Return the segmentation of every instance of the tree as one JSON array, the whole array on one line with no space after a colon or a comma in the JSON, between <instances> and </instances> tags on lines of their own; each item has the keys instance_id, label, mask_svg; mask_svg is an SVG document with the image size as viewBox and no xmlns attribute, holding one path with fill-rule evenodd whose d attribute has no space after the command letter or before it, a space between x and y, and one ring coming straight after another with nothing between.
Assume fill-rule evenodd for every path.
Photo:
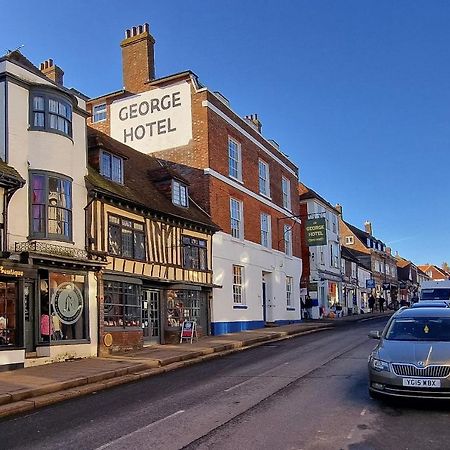
<instances>
[{"instance_id":1,"label":"tree","mask_svg":"<svg viewBox=\"0 0 450 450\"><path fill-rule=\"evenodd\" d=\"M444 271L449 272L450 272L450 267L448 263L447 262L443 262L441 266Z\"/></svg>"}]
</instances>

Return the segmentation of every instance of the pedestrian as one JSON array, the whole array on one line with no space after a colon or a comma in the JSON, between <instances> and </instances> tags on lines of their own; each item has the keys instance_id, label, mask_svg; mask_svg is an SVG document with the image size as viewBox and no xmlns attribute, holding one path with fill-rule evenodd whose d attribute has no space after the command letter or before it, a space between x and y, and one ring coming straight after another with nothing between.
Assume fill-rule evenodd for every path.
<instances>
[{"instance_id":1,"label":"pedestrian","mask_svg":"<svg viewBox=\"0 0 450 450\"><path fill-rule=\"evenodd\" d=\"M376 302L374 297L373 294L371 294L368 300L369 308L370 308L370 312L373 313L374 311L375 302Z\"/></svg>"},{"instance_id":2,"label":"pedestrian","mask_svg":"<svg viewBox=\"0 0 450 450\"><path fill-rule=\"evenodd\" d=\"M381 295L378 301L379 303L379 308L380 312L384 312L384 306L385 300Z\"/></svg>"}]
</instances>

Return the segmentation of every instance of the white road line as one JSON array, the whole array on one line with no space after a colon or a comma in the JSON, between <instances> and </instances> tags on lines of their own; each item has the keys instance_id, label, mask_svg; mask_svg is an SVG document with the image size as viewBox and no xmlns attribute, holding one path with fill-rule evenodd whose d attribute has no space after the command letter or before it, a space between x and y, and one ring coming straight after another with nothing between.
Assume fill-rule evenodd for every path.
<instances>
[{"instance_id":1,"label":"white road line","mask_svg":"<svg viewBox=\"0 0 450 450\"><path fill-rule=\"evenodd\" d=\"M185 412L184 410L180 410L170 415L151 423L150 424L146 426L136 430L128 434L114 440L95 449L96 450L102 450L127 439L131 436L135 434L139 433L145 430L147 430L156 425Z\"/></svg>"}]
</instances>

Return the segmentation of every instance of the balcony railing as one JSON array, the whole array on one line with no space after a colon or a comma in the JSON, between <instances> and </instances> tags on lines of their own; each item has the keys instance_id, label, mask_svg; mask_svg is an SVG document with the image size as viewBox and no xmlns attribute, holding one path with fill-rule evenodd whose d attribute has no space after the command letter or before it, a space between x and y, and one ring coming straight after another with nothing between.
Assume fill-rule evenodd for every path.
<instances>
[{"instance_id":1,"label":"balcony railing","mask_svg":"<svg viewBox=\"0 0 450 450\"><path fill-rule=\"evenodd\" d=\"M15 242L15 251L20 253L23 252L31 252L54 256L67 257L77 259L85 259L87 260L92 259L92 255L89 254L86 250L72 247L68 247L60 245L37 241L28 241L24 242Z\"/></svg>"}]
</instances>

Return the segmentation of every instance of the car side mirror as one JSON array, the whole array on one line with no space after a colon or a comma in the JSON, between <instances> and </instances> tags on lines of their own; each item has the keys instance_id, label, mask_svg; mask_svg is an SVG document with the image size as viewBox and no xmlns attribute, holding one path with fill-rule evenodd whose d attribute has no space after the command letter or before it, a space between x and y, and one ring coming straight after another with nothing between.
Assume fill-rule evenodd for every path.
<instances>
[{"instance_id":1,"label":"car side mirror","mask_svg":"<svg viewBox=\"0 0 450 450\"><path fill-rule=\"evenodd\" d=\"M381 337L381 332L377 330L378 331L370 331L368 335L371 338L376 339L380 339Z\"/></svg>"}]
</instances>

